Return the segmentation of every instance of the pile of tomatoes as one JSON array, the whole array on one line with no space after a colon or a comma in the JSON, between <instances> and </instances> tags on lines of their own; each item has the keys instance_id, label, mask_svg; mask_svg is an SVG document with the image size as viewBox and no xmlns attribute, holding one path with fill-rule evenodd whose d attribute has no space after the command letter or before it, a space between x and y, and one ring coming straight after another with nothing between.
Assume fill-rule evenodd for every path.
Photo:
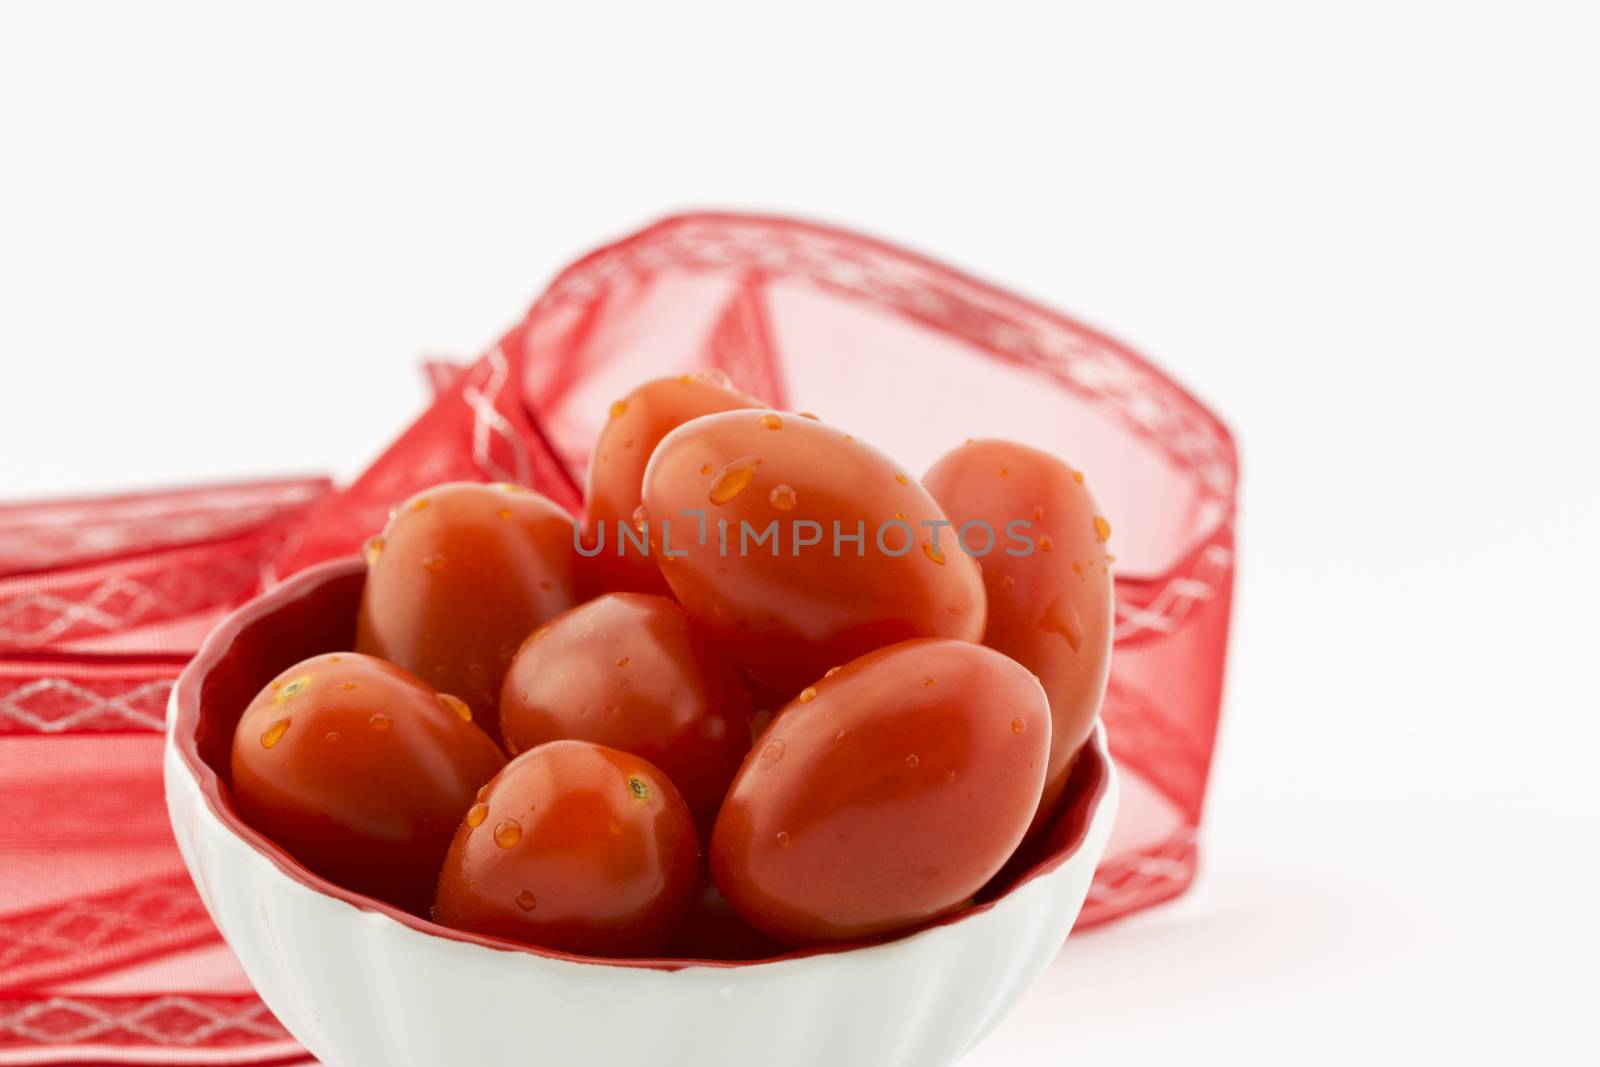
<instances>
[{"instance_id":1,"label":"pile of tomatoes","mask_svg":"<svg viewBox=\"0 0 1600 1067\"><path fill-rule=\"evenodd\" d=\"M450 483L416 494L371 541L354 650L317 656L281 672L243 712L232 744L232 784L242 816L305 865L333 882L459 929L585 955L755 959L791 948L888 935L963 908L1047 822L1095 719L1108 677L1113 614L1108 531L1079 472L1049 454L1003 440L966 441L918 479L863 441L808 414L774 411L711 373L652 380L614 404L593 452L583 524L541 495L512 485Z\"/></svg>"}]
</instances>

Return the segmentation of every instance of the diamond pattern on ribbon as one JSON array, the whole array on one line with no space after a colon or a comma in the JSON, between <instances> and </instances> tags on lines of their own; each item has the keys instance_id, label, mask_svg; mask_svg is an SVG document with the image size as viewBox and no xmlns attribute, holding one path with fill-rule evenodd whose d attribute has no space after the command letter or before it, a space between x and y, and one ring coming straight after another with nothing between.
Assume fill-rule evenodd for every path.
<instances>
[{"instance_id":1,"label":"diamond pattern on ribbon","mask_svg":"<svg viewBox=\"0 0 1600 1067\"><path fill-rule=\"evenodd\" d=\"M1099 867L1076 926L1082 928L1109 920L1136 908L1142 908L1180 894L1192 881L1196 871L1196 830L1186 826L1154 846L1121 855Z\"/></svg>"},{"instance_id":2,"label":"diamond pattern on ribbon","mask_svg":"<svg viewBox=\"0 0 1600 1067\"><path fill-rule=\"evenodd\" d=\"M131 730L161 731L164 724L166 700L182 663L175 661L58 662L45 659L0 662L0 734L27 733L117 732Z\"/></svg>"},{"instance_id":3,"label":"diamond pattern on ribbon","mask_svg":"<svg viewBox=\"0 0 1600 1067\"><path fill-rule=\"evenodd\" d=\"M1173 577L1158 588L1154 596L1138 600L1131 597L1125 583L1118 586L1115 639L1123 643L1141 633L1164 634L1174 632L1195 605L1211 601L1217 594L1219 584L1230 576L1233 552L1219 543L1205 546L1192 573Z\"/></svg>"},{"instance_id":4,"label":"diamond pattern on ribbon","mask_svg":"<svg viewBox=\"0 0 1600 1067\"><path fill-rule=\"evenodd\" d=\"M122 966L134 961L218 940L218 935L187 875L182 872L87 896L0 916L0 990L37 988Z\"/></svg>"},{"instance_id":5,"label":"diamond pattern on ribbon","mask_svg":"<svg viewBox=\"0 0 1600 1067\"><path fill-rule=\"evenodd\" d=\"M256 535L232 541L160 551L130 560L57 571L36 577L26 576L0 579L0 648L27 649L45 648L173 619L212 607L242 602L258 588L263 564L272 546Z\"/></svg>"},{"instance_id":6,"label":"diamond pattern on ribbon","mask_svg":"<svg viewBox=\"0 0 1600 1067\"><path fill-rule=\"evenodd\" d=\"M253 996L212 996L166 995L154 997L102 998L54 996L0 1002L0 1063L6 1062L6 1051L18 1046L39 1045L62 1048L86 1046L185 1048L225 1048L265 1044L264 1052L280 1057L294 1055L298 1047L261 1001ZM188 1059L187 1062L251 1062L236 1055L213 1059Z\"/></svg>"},{"instance_id":7,"label":"diamond pattern on ribbon","mask_svg":"<svg viewBox=\"0 0 1600 1067\"><path fill-rule=\"evenodd\" d=\"M325 478L241 484L99 498L0 506L0 575L47 567L58 569L95 560L230 538L303 511L330 488Z\"/></svg>"},{"instance_id":8,"label":"diamond pattern on ribbon","mask_svg":"<svg viewBox=\"0 0 1600 1067\"><path fill-rule=\"evenodd\" d=\"M527 486L532 481L532 464L527 448L508 419L499 409L510 372L508 362L501 348L495 347L469 373L469 379L462 389L462 398L473 412L472 453L477 466L492 480Z\"/></svg>"}]
</instances>

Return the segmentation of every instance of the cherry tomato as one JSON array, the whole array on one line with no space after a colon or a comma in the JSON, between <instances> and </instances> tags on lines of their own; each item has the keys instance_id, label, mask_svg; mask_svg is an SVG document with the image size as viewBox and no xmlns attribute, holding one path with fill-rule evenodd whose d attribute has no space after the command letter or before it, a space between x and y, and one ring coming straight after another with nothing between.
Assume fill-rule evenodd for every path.
<instances>
[{"instance_id":1,"label":"cherry tomato","mask_svg":"<svg viewBox=\"0 0 1600 1067\"><path fill-rule=\"evenodd\" d=\"M501 723L507 748L513 754L550 741L568 738L596 742L641 756L662 769L680 791L700 827L709 832L716 810L751 744L751 704L736 670L671 599L636 593L612 593L572 609L535 631L513 659L500 699Z\"/></svg>"},{"instance_id":2,"label":"cherry tomato","mask_svg":"<svg viewBox=\"0 0 1600 1067\"><path fill-rule=\"evenodd\" d=\"M589 467L583 544L599 551L587 561L601 589L666 594L667 587L649 553L639 547L643 540L628 540L621 527L634 530L635 512L641 504L641 483L648 459L659 441L678 425L702 415L743 408L762 407L761 401L735 390L720 372L710 371L653 380L642 385L611 406L609 418L596 443Z\"/></svg>"},{"instance_id":3,"label":"cherry tomato","mask_svg":"<svg viewBox=\"0 0 1600 1067\"><path fill-rule=\"evenodd\" d=\"M498 738L497 703L507 666L520 644L537 626L577 602L572 520L560 507L539 494L509 485L446 483L420 493L400 506L381 535L368 543L369 570L359 612L356 648L407 668L432 685L466 700L478 724Z\"/></svg>"},{"instance_id":4,"label":"cherry tomato","mask_svg":"<svg viewBox=\"0 0 1600 1067\"><path fill-rule=\"evenodd\" d=\"M279 674L247 707L234 733L231 757L232 785L242 817L313 871L345 887L425 915L446 849L476 790L505 764L504 756L486 734L471 722L467 705L453 696L439 694L406 671L372 657L349 652L312 657Z\"/></svg>"},{"instance_id":5,"label":"cherry tomato","mask_svg":"<svg viewBox=\"0 0 1600 1067\"><path fill-rule=\"evenodd\" d=\"M865 655L807 688L777 716L742 765L717 819L710 850L711 871L724 897L747 922L787 945L799 946L887 934L958 909L1000 869L1021 841L1039 802L1049 750L1050 712L1041 686L1023 666L979 644L926 638L897 644Z\"/></svg>"},{"instance_id":6,"label":"cherry tomato","mask_svg":"<svg viewBox=\"0 0 1600 1067\"><path fill-rule=\"evenodd\" d=\"M674 595L747 674L763 698L779 704L828 669L875 648L914 637L948 637L977 642L983 634L985 605L982 582L974 561L955 551L944 513L926 490L885 456L850 435L805 416L766 411L738 411L702 417L680 426L659 444L645 473L644 498L653 550Z\"/></svg>"},{"instance_id":7,"label":"cherry tomato","mask_svg":"<svg viewBox=\"0 0 1600 1067\"><path fill-rule=\"evenodd\" d=\"M660 770L639 757L584 741L556 741L521 754L490 782L478 803L470 809L451 843L439 880L433 918L443 925L578 954L610 956L656 955L664 950L694 891L699 849L690 813L673 785Z\"/></svg>"},{"instance_id":8,"label":"cherry tomato","mask_svg":"<svg viewBox=\"0 0 1600 1067\"><path fill-rule=\"evenodd\" d=\"M1049 454L1012 442L984 439L957 448L937 462L924 481L957 524L968 524L968 547L979 552L987 541L984 524L994 533L993 548L980 558L990 611L984 643L1013 658L1038 675L1050 700L1053 724L1052 744L1046 783L1034 829L1042 827L1060 799L1075 756L1092 731L1109 679L1114 623L1113 583L1106 543L1110 532L1079 472ZM1027 524L1009 537L1006 524L1019 520Z\"/></svg>"}]
</instances>

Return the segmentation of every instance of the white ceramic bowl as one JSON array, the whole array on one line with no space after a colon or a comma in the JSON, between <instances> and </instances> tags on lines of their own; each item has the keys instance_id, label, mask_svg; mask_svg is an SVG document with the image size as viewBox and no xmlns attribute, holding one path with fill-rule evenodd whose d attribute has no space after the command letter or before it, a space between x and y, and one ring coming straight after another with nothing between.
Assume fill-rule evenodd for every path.
<instances>
[{"instance_id":1,"label":"white ceramic bowl","mask_svg":"<svg viewBox=\"0 0 1600 1067\"><path fill-rule=\"evenodd\" d=\"M235 613L214 632L173 691L165 753L166 795L180 850L211 915L261 996L292 1034L329 1067L616 1067L624 1065L897 1067L951 1064L992 1028L1055 957L1075 921L1111 828L1119 786L1098 729L1040 857L1005 879L1009 887L963 912L893 940L793 954L755 963L595 960L572 957L453 931L339 888L311 873L239 820L225 779L232 728L250 697L281 668L308 655L350 647L363 568L352 561L324 565L296 576Z\"/></svg>"}]
</instances>

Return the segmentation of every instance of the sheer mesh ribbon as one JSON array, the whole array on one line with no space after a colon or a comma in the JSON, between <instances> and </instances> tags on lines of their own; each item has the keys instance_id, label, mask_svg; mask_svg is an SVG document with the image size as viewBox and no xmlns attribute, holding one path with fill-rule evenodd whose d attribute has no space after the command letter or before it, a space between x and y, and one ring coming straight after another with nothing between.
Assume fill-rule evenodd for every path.
<instances>
[{"instance_id":1,"label":"sheer mesh ribbon","mask_svg":"<svg viewBox=\"0 0 1600 1067\"><path fill-rule=\"evenodd\" d=\"M697 214L668 220L573 263L493 349L467 367L429 361L435 401L357 481L337 493L315 478L0 508L0 1051L0 1064L91 1062L230 1064L303 1063L306 1057L248 989L190 887L165 822L159 770L160 728L170 682L216 619L280 576L322 559L353 553L402 497L452 478L525 483L577 512L588 447L610 401L646 377L713 367L777 406L815 410L913 465L925 465L967 436L1008 436L1052 450L1085 470L1116 533L1118 614L1113 675L1103 714L1126 785L1116 833L1079 923L1103 922L1180 893L1194 877L1198 829L1217 723L1231 595L1236 458L1227 428L1179 386L1121 345L1064 317L908 253L859 236L781 219Z\"/></svg>"}]
</instances>

